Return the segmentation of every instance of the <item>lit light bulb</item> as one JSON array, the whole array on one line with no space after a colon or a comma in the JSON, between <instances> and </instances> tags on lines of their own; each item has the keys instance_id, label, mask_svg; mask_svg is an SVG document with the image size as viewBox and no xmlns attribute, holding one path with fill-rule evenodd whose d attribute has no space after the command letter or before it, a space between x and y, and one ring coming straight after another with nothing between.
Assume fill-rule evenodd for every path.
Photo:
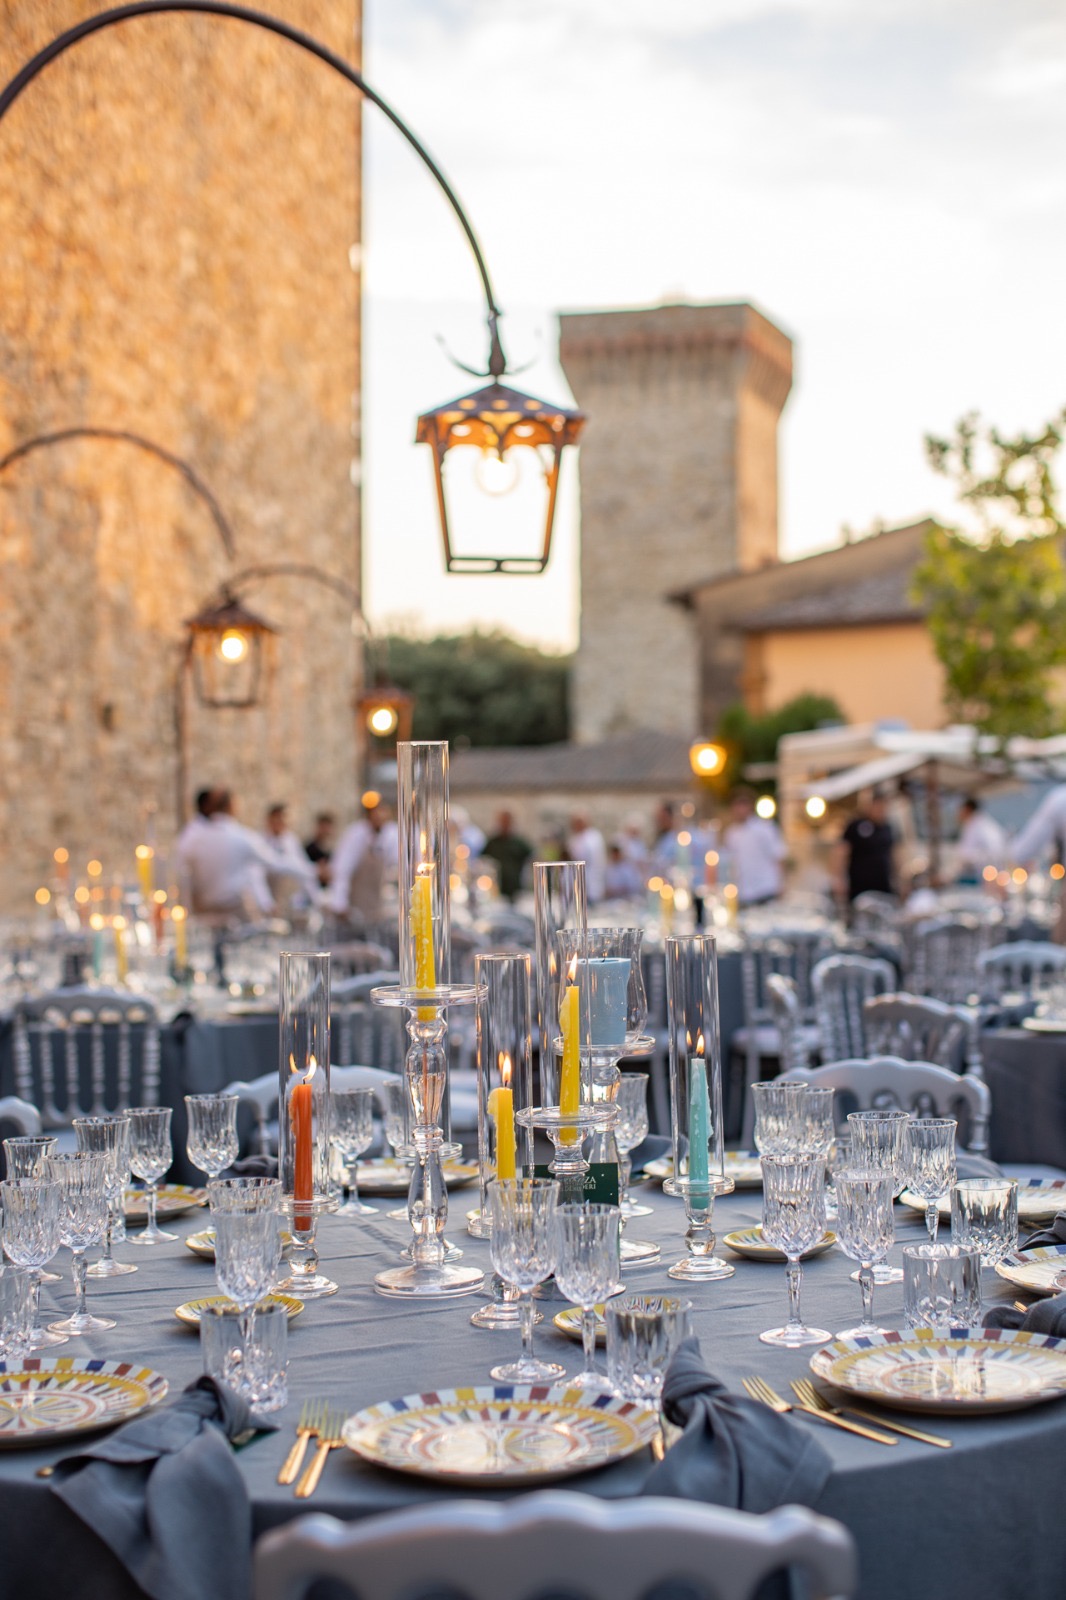
<instances>
[{"instance_id":1,"label":"lit light bulb","mask_svg":"<svg viewBox=\"0 0 1066 1600\"><path fill-rule=\"evenodd\" d=\"M775 816L777 808L775 799L769 795L763 795L758 798L755 805L755 810L758 817L764 820L770 820Z\"/></svg>"},{"instance_id":2,"label":"lit light bulb","mask_svg":"<svg viewBox=\"0 0 1066 1600\"><path fill-rule=\"evenodd\" d=\"M367 724L371 732L377 736L382 737L390 735L397 727L399 718L397 712L393 707L381 705L372 709L368 715Z\"/></svg>"},{"instance_id":3,"label":"lit light bulb","mask_svg":"<svg viewBox=\"0 0 1066 1600\"><path fill-rule=\"evenodd\" d=\"M518 464L512 452L507 452L502 455L485 447L481 453L475 468L475 480L479 488L485 493L492 496L501 496L511 492L517 485L519 477L519 469Z\"/></svg>"},{"instance_id":4,"label":"lit light bulb","mask_svg":"<svg viewBox=\"0 0 1066 1600\"><path fill-rule=\"evenodd\" d=\"M807 816L812 820L819 820L826 815L827 803L823 797L815 795L810 797L806 802L805 809Z\"/></svg>"},{"instance_id":5,"label":"lit light bulb","mask_svg":"<svg viewBox=\"0 0 1066 1600\"><path fill-rule=\"evenodd\" d=\"M218 644L218 654L228 663L235 664L244 660L248 653L249 645L247 636L240 629L226 629Z\"/></svg>"}]
</instances>

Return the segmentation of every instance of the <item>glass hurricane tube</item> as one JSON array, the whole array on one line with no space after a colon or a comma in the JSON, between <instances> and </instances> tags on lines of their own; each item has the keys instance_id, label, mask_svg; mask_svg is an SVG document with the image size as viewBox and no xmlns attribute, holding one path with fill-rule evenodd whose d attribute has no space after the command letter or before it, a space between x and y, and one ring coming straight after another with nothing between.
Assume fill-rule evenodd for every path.
<instances>
[{"instance_id":1,"label":"glass hurricane tube","mask_svg":"<svg viewBox=\"0 0 1066 1600\"><path fill-rule=\"evenodd\" d=\"M317 1226L320 1216L337 1208L330 1181L330 956L324 952L283 952L280 957L279 984L279 1173L284 1208L292 1219L292 1243L289 1254L289 1274L279 1287L302 1298L320 1298L337 1293L337 1284L318 1270Z\"/></svg>"}]
</instances>

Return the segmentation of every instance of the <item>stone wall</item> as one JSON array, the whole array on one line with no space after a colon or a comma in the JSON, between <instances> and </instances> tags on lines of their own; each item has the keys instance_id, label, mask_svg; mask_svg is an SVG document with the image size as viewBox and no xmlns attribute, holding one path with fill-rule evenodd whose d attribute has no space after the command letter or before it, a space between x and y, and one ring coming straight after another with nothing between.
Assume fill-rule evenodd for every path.
<instances>
[{"instance_id":1,"label":"stone wall","mask_svg":"<svg viewBox=\"0 0 1066 1600\"><path fill-rule=\"evenodd\" d=\"M27 89L0 126L0 453L37 434L81 425L135 430L189 461L214 492L236 533L237 557L230 564L206 508L171 467L126 444L84 441L38 450L0 475L0 910L22 909L59 843L131 877L132 852L153 807L164 848L177 814L175 704L185 619L213 599L225 574L265 562L305 561L359 585L361 530L352 467L359 456L360 286L352 266L360 236L360 101L355 90L292 44L237 21L176 15L129 20L73 47ZM346 603L306 580L271 579L246 592L251 605L281 630L265 706L236 713L188 704L188 785L230 782L254 823L271 799L288 799L300 829L321 806L350 816L357 796L351 699L361 665ZM4 80L57 33L101 7L93 0L0 0L0 74ZM271 10L359 65L361 0L272 0Z\"/></svg>"},{"instance_id":2,"label":"stone wall","mask_svg":"<svg viewBox=\"0 0 1066 1600\"><path fill-rule=\"evenodd\" d=\"M565 315L561 320L561 360L578 403L589 415L581 449L581 638L575 665L573 695L576 739L586 743L639 727L676 731L690 737L700 734L697 650L692 618L666 599L669 593L715 576L777 560L777 420L791 385L791 341L748 305L668 306L644 310Z\"/></svg>"}]
</instances>

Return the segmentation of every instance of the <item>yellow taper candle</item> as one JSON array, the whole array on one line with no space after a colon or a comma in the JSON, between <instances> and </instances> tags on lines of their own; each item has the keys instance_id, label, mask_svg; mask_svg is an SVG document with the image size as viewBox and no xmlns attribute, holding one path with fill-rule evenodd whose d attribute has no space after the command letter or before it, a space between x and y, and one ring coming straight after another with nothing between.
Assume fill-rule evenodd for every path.
<instances>
[{"instance_id":1,"label":"yellow taper candle","mask_svg":"<svg viewBox=\"0 0 1066 1600\"><path fill-rule=\"evenodd\" d=\"M115 916L112 923L116 958L116 970L118 982L124 982L128 974L128 956L125 937L126 921L123 916Z\"/></svg>"},{"instance_id":2,"label":"yellow taper candle","mask_svg":"<svg viewBox=\"0 0 1066 1600\"><path fill-rule=\"evenodd\" d=\"M171 909L171 917L174 933L175 959L176 964L179 968L183 968L187 965L188 951L187 937L186 912L185 907L176 903Z\"/></svg>"},{"instance_id":3,"label":"yellow taper candle","mask_svg":"<svg viewBox=\"0 0 1066 1600\"><path fill-rule=\"evenodd\" d=\"M415 986L419 989L434 989L436 985L436 974L432 916L432 882L429 870L419 869L412 886L410 923L415 955ZM432 1020L434 1015L433 1008L421 1007L418 1014L420 1020Z\"/></svg>"},{"instance_id":4,"label":"yellow taper candle","mask_svg":"<svg viewBox=\"0 0 1066 1600\"><path fill-rule=\"evenodd\" d=\"M560 1109L564 1114L576 1115L580 1102L580 1075L581 1069L580 1046L581 1014L579 989L576 981L577 959L571 961L568 973L568 982L564 991L560 1014L563 1047L560 1078ZM567 1144L578 1142L578 1130L574 1128L562 1131L561 1142Z\"/></svg>"},{"instance_id":5,"label":"yellow taper candle","mask_svg":"<svg viewBox=\"0 0 1066 1600\"><path fill-rule=\"evenodd\" d=\"M487 1112L494 1121L496 1132L496 1177L503 1180L514 1179L516 1175L516 1141L513 1099L513 1092L510 1086L512 1068L509 1054L500 1054L500 1072L502 1083L490 1093L487 1103Z\"/></svg>"},{"instance_id":6,"label":"yellow taper candle","mask_svg":"<svg viewBox=\"0 0 1066 1600\"><path fill-rule=\"evenodd\" d=\"M154 851L150 845L141 844L136 847L135 853L137 870L142 900L146 903L151 901L154 890Z\"/></svg>"}]
</instances>

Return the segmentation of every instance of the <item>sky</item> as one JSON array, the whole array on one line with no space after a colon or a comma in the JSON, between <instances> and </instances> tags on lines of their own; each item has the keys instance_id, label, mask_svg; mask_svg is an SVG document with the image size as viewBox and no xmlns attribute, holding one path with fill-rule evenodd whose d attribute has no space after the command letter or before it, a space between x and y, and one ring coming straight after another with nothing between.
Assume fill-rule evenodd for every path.
<instances>
[{"instance_id":1,"label":"sky","mask_svg":"<svg viewBox=\"0 0 1066 1600\"><path fill-rule=\"evenodd\" d=\"M505 319L502 336L522 388L565 403L571 397L556 358L559 310L749 300L793 337L796 378L780 429L781 549L786 557L835 544L846 525L856 533L953 512L952 488L926 466L922 441L976 408L1004 430L1037 427L1066 402L1066 8L1058 0L614 0L366 0L364 73L418 133L452 181L478 233ZM412 443L417 412L476 386L447 356L478 366L486 347L480 283L460 229L428 172L374 108L366 108L364 567L369 618L426 633L492 626L548 648L572 648L579 629L577 465L567 468L551 566L542 578L445 576L427 450Z\"/></svg>"}]
</instances>

